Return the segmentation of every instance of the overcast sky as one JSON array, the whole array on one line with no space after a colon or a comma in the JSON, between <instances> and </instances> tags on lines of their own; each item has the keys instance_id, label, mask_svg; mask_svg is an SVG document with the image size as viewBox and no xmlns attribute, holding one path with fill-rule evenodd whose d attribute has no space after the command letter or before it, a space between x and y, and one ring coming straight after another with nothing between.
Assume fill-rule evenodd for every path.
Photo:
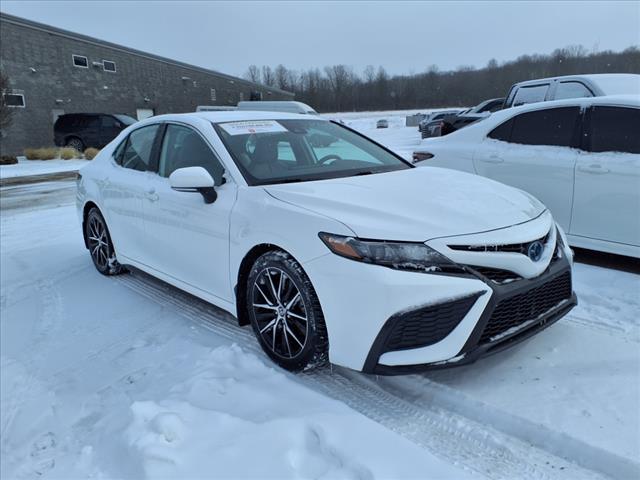
<instances>
[{"instance_id":1,"label":"overcast sky","mask_svg":"<svg viewBox=\"0 0 640 480\"><path fill-rule=\"evenodd\" d=\"M3 1L0 8L4 12L241 77L250 64L275 66L280 63L292 69L304 69L342 63L351 66L360 73L367 64L384 66L391 74L418 73L435 63L441 70L453 69L461 65L484 66L492 57L501 62L523 54L548 53L559 47L581 44L590 50L620 50L640 43L640 1L553 2L370 2L286 2L264 1L259 2L97 1Z\"/></svg>"}]
</instances>

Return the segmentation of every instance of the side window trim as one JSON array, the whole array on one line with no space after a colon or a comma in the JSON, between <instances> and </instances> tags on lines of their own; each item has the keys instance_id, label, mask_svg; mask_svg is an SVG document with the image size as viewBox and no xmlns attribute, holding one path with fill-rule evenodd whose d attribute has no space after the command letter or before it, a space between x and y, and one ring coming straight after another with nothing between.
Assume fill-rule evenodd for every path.
<instances>
[{"instance_id":1,"label":"side window trim","mask_svg":"<svg viewBox=\"0 0 640 480\"><path fill-rule=\"evenodd\" d=\"M159 125L158 130L154 139L150 156L150 162L147 171L158 174L159 164L159 160L163 141L167 127L167 122L161 122L156 125Z\"/></svg>"}]
</instances>

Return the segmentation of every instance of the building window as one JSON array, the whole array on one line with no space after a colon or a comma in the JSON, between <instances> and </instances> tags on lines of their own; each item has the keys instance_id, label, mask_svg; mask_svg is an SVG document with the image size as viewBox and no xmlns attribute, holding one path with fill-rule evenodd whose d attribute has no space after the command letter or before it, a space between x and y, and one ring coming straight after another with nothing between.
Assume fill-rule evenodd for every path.
<instances>
[{"instance_id":1,"label":"building window","mask_svg":"<svg viewBox=\"0 0 640 480\"><path fill-rule=\"evenodd\" d=\"M244 99L244 94L245 93L241 92L239 94L239 101L243 101Z\"/></svg>"},{"instance_id":2,"label":"building window","mask_svg":"<svg viewBox=\"0 0 640 480\"><path fill-rule=\"evenodd\" d=\"M116 63L112 61L104 60L103 61L103 70L109 72L116 72Z\"/></svg>"},{"instance_id":3,"label":"building window","mask_svg":"<svg viewBox=\"0 0 640 480\"><path fill-rule=\"evenodd\" d=\"M25 106L25 101L24 94L16 93L3 93L4 102L7 107L24 108Z\"/></svg>"},{"instance_id":4,"label":"building window","mask_svg":"<svg viewBox=\"0 0 640 480\"><path fill-rule=\"evenodd\" d=\"M211 101L215 102L216 100L216 89L211 87L210 92Z\"/></svg>"},{"instance_id":5,"label":"building window","mask_svg":"<svg viewBox=\"0 0 640 480\"><path fill-rule=\"evenodd\" d=\"M88 58L84 56L76 55L75 54L71 56L73 60L73 64L75 67L84 68L88 68Z\"/></svg>"}]
</instances>

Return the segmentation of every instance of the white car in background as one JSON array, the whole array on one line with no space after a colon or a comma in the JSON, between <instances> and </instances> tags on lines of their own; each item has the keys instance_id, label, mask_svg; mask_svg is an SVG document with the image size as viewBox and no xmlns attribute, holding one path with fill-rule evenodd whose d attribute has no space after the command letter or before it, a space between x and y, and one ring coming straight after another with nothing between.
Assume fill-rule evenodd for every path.
<instances>
[{"instance_id":1,"label":"white car in background","mask_svg":"<svg viewBox=\"0 0 640 480\"><path fill-rule=\"evenodd\" d=\"M412 156L418 166L444 167L478 174L524 190L541 200L552 212L556 220L567 233L569 243L574 246L636 257L640 257L640 95L572 99L524 105L495 113L488 119L444 137L425 140Z\"/></svg>"},{"instance_id":2,"label":"white car in background","mask_svg":"<svg viewBox=\"0 0 640 480\"><path fill-rule=\"evenodd\" d=\"M235 111L156 116L125 130L79 173L77 203L86 246L98 271L106 275L121 273L124 266L133 266L236 315L240 325L251 324L263 349L279 366L296 371L330 362L371 373L399 373L434 364L438 366L471 362L483 355L504 349L534 334L558 320L577 303L572 286L572 258L563 233L544 206L528 194L487 179L445 169L417 169L393 153L351 129L324 119L297 114ZM316 142L318 136L331 136L332 142Z\"/></svg>"}]
</instances>

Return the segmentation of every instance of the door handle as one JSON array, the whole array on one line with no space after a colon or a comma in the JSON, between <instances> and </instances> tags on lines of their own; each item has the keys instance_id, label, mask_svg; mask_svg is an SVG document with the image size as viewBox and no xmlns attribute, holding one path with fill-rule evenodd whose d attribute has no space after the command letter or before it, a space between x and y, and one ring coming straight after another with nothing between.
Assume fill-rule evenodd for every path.
<instances>
[{"instance_id":1,"label":"door handle","mask_svg":"<svg viewBox=\"0 0 640 480\"><path fill-rule=\"evenodd\" d=\"M610 172L610 170L606 168L602 167L602 165L598 164L593 164L586 166L580 165L578 168L579 171L587 173L596 174L605 174L609 172Z\"/></svg>"},{"instance_id":2,"label":"door handle","mask_svg":"<svg viewBox=\"0 0 640 480\"><path fill-rule=\"evenodd\" d=\"M493 154L481 159L483 162L488 163L492 163L496 164L505 162L503 161L505 160L497 155Z\"/></svg>"}]
</instances>

